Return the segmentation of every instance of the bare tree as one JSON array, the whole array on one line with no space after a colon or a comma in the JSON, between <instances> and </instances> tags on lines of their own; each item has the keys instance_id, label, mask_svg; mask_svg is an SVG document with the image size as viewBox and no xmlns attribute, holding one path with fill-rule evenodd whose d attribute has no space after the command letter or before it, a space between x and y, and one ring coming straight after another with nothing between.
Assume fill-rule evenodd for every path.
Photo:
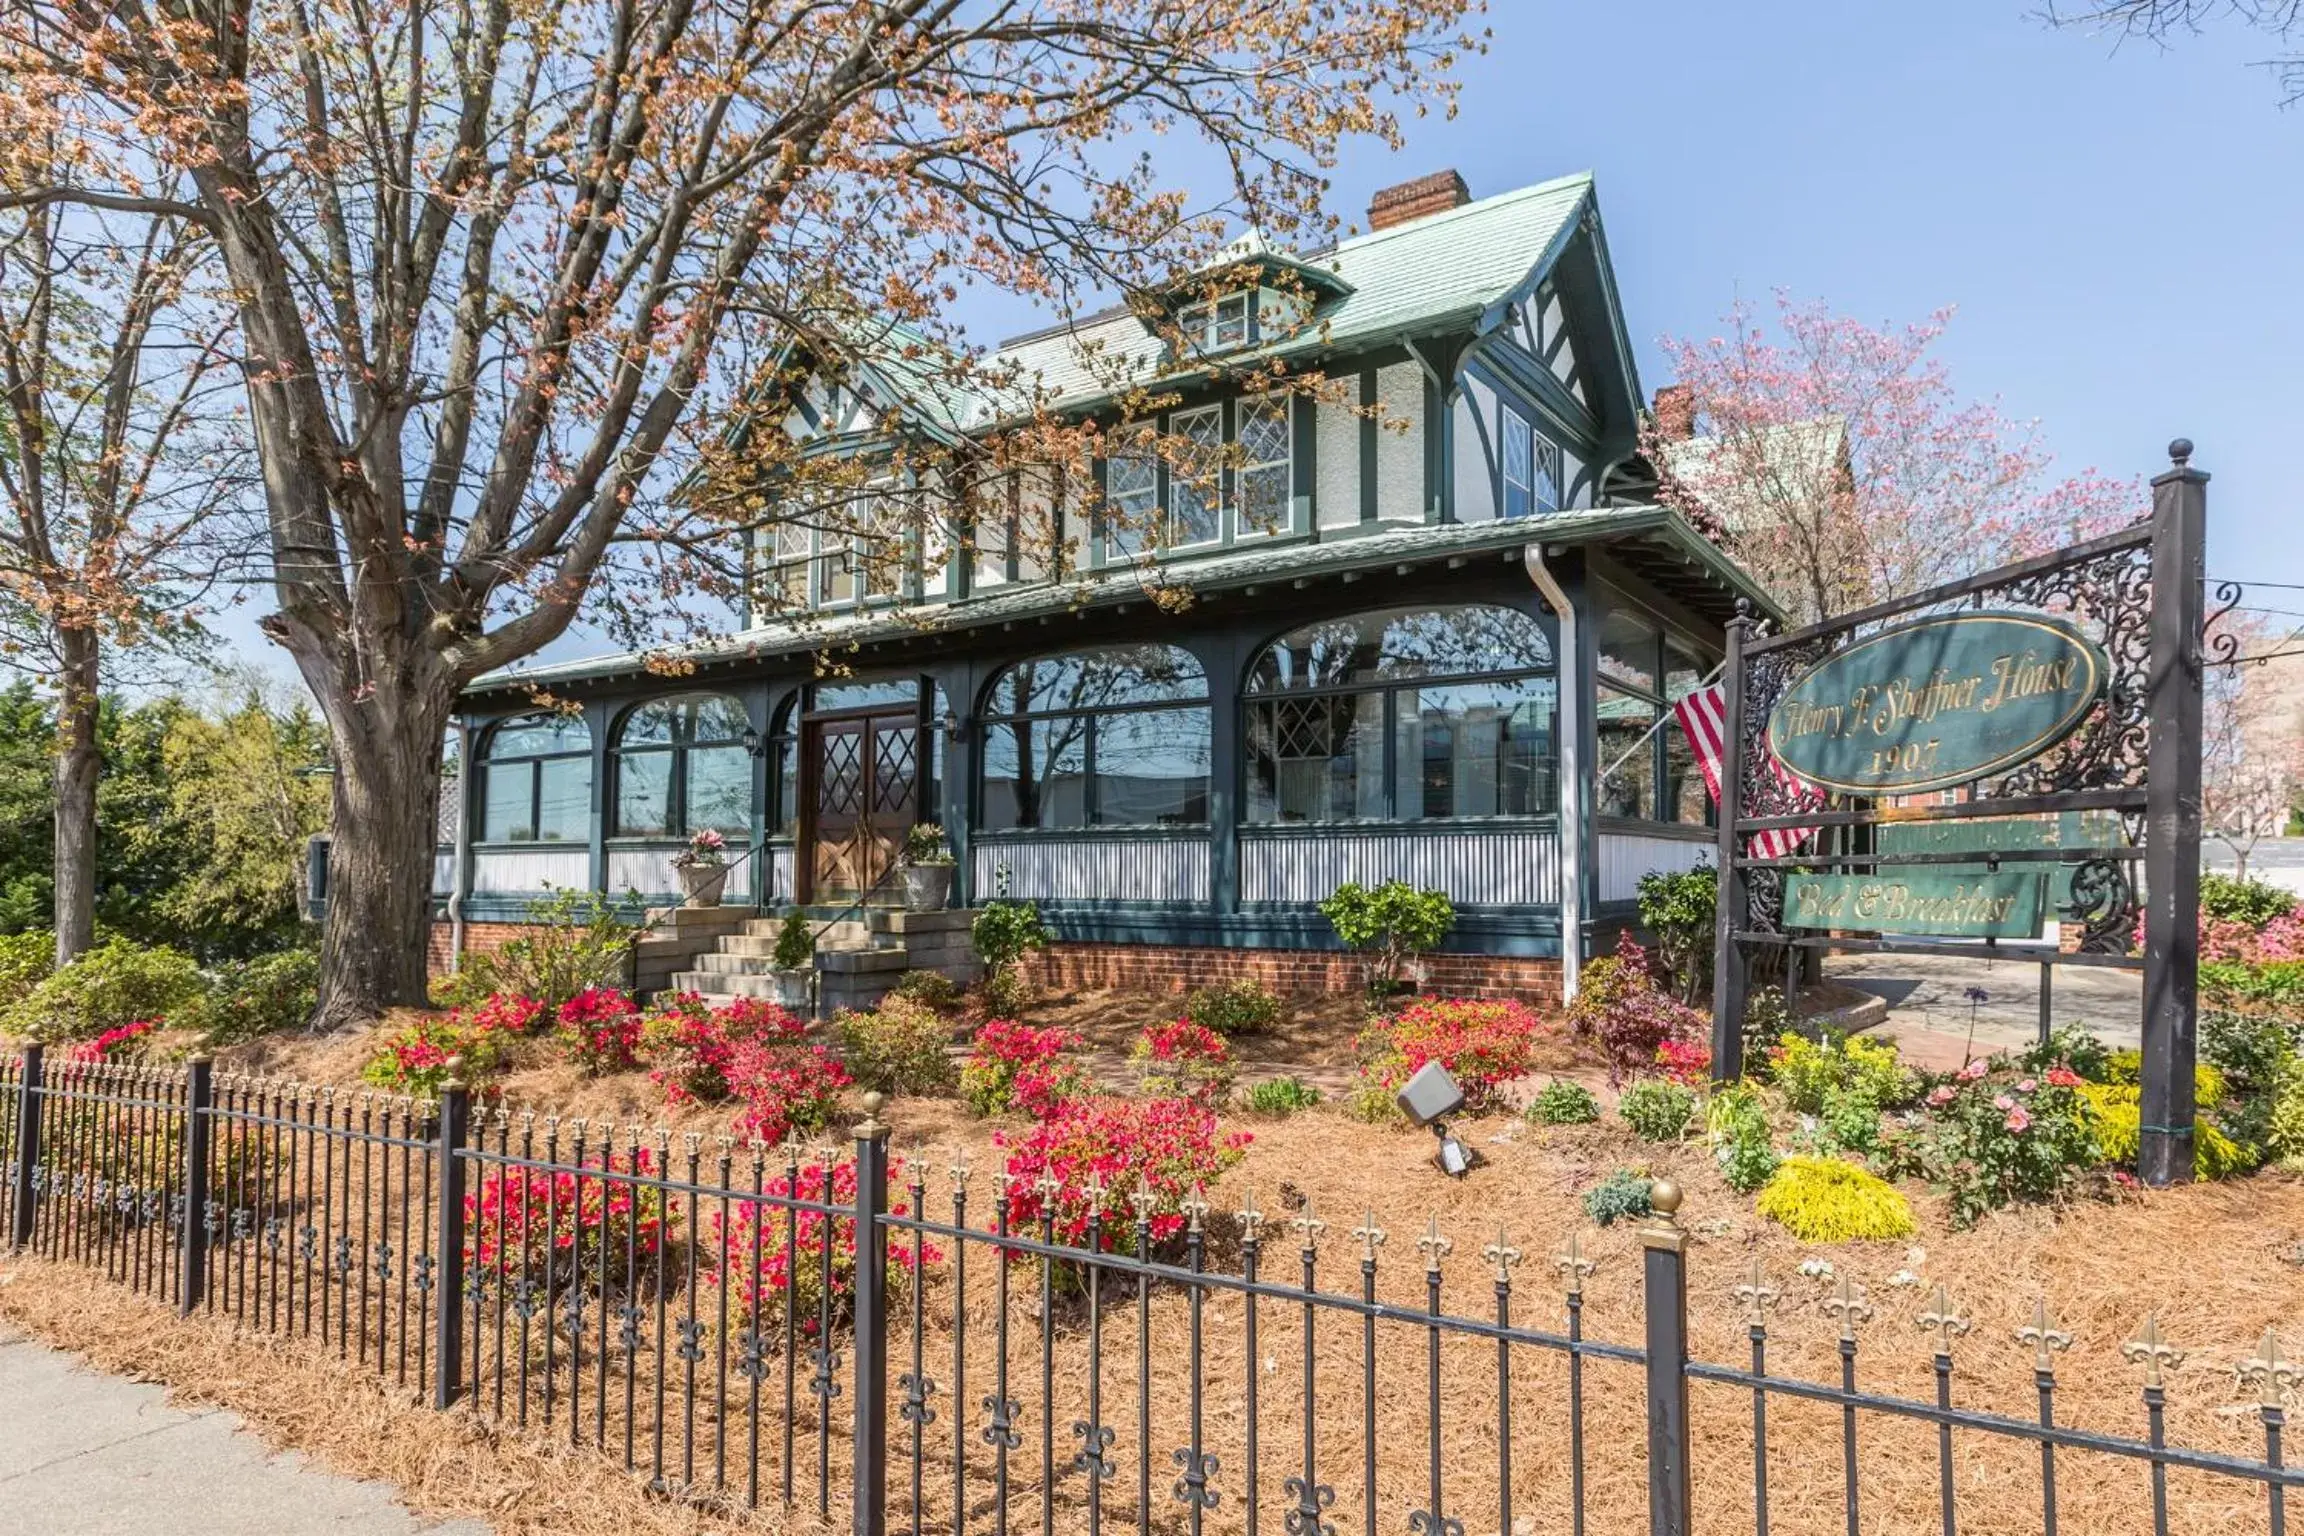
<instances>
[{"instance_id":1,"label":"bare tree","mask_svg":"<svg viewBox=\"0 0 2304 1536\"><path fill-rule=\"evenodd\" d=\"M56 200L21 202L0 213L0 650L6 663L53 684L57 695L54 813L54 927L57 964L67 964L94 941L99 695L120 651L197 639L197 615L230 561L224 526L248 489L241 436L229 412L239 384L226 347L232 318L202 271L207 232L200 222L171 213L77 207ZM16 143L9 158L8 177L69 186L72 170L53 138Z\"/></svg>"},{"instance_id":2,"label":"bare tree","mask_svg":"<svg viewBox=\"0 0 2304 1536\"><path fill-rule=\"evenodd\" d=\"M1091 292L1146 293L1203 261L1239 220L1288 236L1320 230L1323 175L1348 137L1399 138L1390 102L1443 106L1467 0L1266 0L1253 6L1142 0L229 0L197 8L145 0L15 0L0 17L0 129L68 137L80 176L19 178L0 206L76 205L165 215L204 229L239 298L239 355L269 511L275 639L291 653L327 720L337 772L320 1020L344 1022L423 997L431 838L444 730L463 685L561 636L586 605L632 627L695 600L686 519L728 509L662 495L735 399L795 349L835 358L872 343L934 358L927 375L963 373L976 351L941 318L962 284L989 283L1067 309ZM1198 207L1161 178L1177 144L1196 140L1225 168L1225 193ZM1116 139L1158 133L1164 153L1122 158Z\"/></svg>"},{"instance_id":3,"label":"bare tree","mask_svg":"<svg viewBox=\"0 0 2304 1536\"><path fill-rule=\"evenodd\" d=\"M2274 76L2285 106L2304 98L2304 55L2297 43L2304 35L2304 0L2081 0L2063 5L2050 0L2046 14L2055 25L2107 33L2123 40L2141 40L2164 46L2179 36L2199 33L2216 20L2228 21L2267 36L2279 50L2258 63Z\"/></svg>"}]
</instances>

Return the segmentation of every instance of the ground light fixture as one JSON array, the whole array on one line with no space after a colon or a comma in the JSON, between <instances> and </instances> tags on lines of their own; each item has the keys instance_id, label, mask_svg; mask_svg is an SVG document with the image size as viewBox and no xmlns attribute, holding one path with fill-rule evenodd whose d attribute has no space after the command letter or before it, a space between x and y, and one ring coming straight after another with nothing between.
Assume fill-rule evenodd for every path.
<instances>
[{"instance_id":1,"label":"ground light fixture","mask_svg":"<svg viewBox=\"0 0 2304 1536\"><path fill-rule=\"evenodd\" d=\"M1394 1101L1414 1124L1431 1128L1439 1142L1434 1159L1443 1173L1453 1178L1464 1178L1471 1165L1471 1153L1447 1128L1443 1118L1462 1109L1466 1098L1452 1075L1437 1061L1430 1061L1416 1071L1397 1093Z\"/></svg>"}]
</instances>

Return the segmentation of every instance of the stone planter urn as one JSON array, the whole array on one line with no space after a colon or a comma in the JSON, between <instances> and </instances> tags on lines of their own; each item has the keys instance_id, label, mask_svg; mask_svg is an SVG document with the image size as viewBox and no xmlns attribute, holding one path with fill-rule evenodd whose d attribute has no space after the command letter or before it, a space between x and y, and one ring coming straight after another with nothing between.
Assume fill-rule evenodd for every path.
<instances>
[{"instance_id":1,"label":"stone planter urn","mask_svg":"<svg viewBox=\"0 0 2304 1536\"><path fill-rule=\"evenodd\" d=\"M685 898L685 906L692 908L709 908L719 906L729 873L726 865L684 865L677 868Z\"/></svg>"},{"instance_id":2,"label":"stone planter urn","mask_svg":"<svg viewBox=\"0 0 2304 1536\"><path fill-rule=\"evenodd\" d=\"M814 985L815 971L811 968L773 969L768 973L775 987L774 1002L779 1006L804 1018L810 1016L814 1003Z\"/></svg>"},{"instance_id":3,"label":"stone planter urn","mask_svg":"<svg viewBox=\"0 0 2304 1536\"><path fill-rule=\"evenodd\" d=\"M914 912L937 912L945 910L949 903L954 875L954 865L950 863L917 863L904 866L903 877L906 910Z\"/></svg>"}]
</instances>

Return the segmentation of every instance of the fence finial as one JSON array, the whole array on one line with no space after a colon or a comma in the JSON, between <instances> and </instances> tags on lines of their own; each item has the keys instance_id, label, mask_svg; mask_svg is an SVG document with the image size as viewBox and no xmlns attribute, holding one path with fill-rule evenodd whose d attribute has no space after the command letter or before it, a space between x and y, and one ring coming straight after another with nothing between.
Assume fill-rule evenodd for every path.
<instances>
[{"instance_id":1,"label":"fence finial","mask_svg":"<svg viewBox=\"0 0 2304 1536\"><path fill-rule=\"evenodd\" d=\"M2121 1346L2121 1353L2132 1363L2142 1364L2145 1368L2147 1389L2160 1389L2164 1384L2164 1372L2179 1368L2186 1357L2186 1353L2166 1343L2160 1331L2156 1312L2148 1312L2137 1337Z\"/></svg>"},{"instance_id":2,"label":"fence finial","mask_svg":"<svg viewBox=\"0 0 2304 1536\"><path fill-rule=\"evenodd\" d=\"M863 1093L860 1103L865 1117L854 1128L854 1134L861 1139L881 1139L888 1135L890 1128L879 1119L886 1102L883 1095L876 1090Z\"/></svg>"},{"instance_id":3,"label":"fence finial","mask_svg":"<svg viewBox=\"0 0 2304 1536\"><path fill-rule=\"evenodd\" d=\"M1917 1326L1924 1330L1934 1330L1938 1336L1937 1353L1949 1357L1953 1339L1970 1331L1971 1321L1958 1315L1945 1288L1940 1282L1934 1289L1929 1309L1916 1320Z\"/></svg>"},{"instance_id":4,"label":"fence finial","mask_svg":"<svg viewBox=\"0 0 2304 1536\"><path fill-rule=\"evenodd\" d=\"M2240 1362L2236 1369L2237 1382L2242 1389L2254 1387L2258 1390L2260 1407L2268 1411L2281 1409L2285 1392L2304 1384L2304 1369L2282 1357L2276 1329L2267 1328L2256 1355Z\"/></svg>"},{"instance_id":5,"label":"fence finial","mask_svg":"<svg viewBox=\"0 0 2304 1536\"><path fill-rule=\"evenodd\" d=\"M1676 1213L1682 1204L1682 1191L1676 1182L1668 1178L1659 1178L1652 1182L1649 1193L1650 1219L1642 1228L1639 1237L1644 1248L1685 1251L1686 1235L1677 1222Z\"/></svg>"},{"instance_id":6,"label":"fence finial","mask_svg":"<svg viewBox=\"0 0 2304 1536\"><path fill-rule=\"evenodd\" d=\"M2073 1341L2071 1333L2060 1330L2055 1326L2043 1296L2036 1298L2032 1321L2016 1330L2015 1337L2018 1342L2031 1344L2035 1351L2035 1370L2043 1373L2053 1371L2053 1355L2070 1347Z\"/></svg>"}]
</instances>

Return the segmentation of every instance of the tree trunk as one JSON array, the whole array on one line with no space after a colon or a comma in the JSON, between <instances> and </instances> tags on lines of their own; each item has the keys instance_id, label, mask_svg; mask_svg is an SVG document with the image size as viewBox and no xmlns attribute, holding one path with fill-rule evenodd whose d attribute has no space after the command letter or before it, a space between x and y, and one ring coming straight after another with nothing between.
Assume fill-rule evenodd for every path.
<instances>
[{"instance_id":1,"label":"tree trunk","mask_svg":"<svg viewBox=\"0 0 2304 1536\"><path fill-rule=\"evenodd\" d=\"M369 1024L394 1006L422 1007L427 1001L431 897L443 734L456 695L452 682L419 664L394 681L364 689L314 688L328 720L334 771L319 994L314 1030Z\"/></svg>"},{"instance_id":2,"label":"tree trunk","mask_svg":"<svg viewBox=\"0 0 2304 1536\"><path fill-rule=\"evenodd\" d=\"M80 628L62 629L63 653L56 743L53 872L55 959L60 969L93 946L96 874L97 790L101 768L98 732L100 704L99 640L93 631Z\"/></svg>"}]
</instances>

